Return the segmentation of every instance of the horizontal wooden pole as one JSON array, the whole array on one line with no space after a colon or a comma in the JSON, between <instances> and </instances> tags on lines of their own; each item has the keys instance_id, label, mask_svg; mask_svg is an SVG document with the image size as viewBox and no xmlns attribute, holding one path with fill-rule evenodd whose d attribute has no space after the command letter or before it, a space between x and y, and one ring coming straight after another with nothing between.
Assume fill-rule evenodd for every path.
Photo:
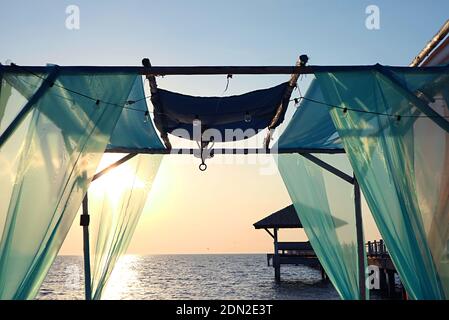
<instances>
[{"instance_id":1,"label":"horizontal wooden pole","mask_svg":"<svg viewBox=\"0 0 449 320\"><path fill-rule=\"evenodd\" d=\"M307 154L311 153L322 154L338 154L345 153L344 149L323 149L301 148L286 148L274 149L252 148L212 148L214 154L227 154L231 155L246 154L287 154L292 153ZM167 149L123 148L110 148L105 151L105 153L126 153L149 154L194 154L194 152L199 152L199 148L193 148Z\"/></svg>"},{"instance_id":2,"label":"horizontal wooden pole","mask_svg":"<svg viewBox=\"0 0 449 320\"><path fill-rule=\"evenodd\" d=\"M364 71L375 69L375 65L348 65L344 66L154 66L147 68L140 66L60 66L60 70L61 74L80 73L134 73L144 75L209 75L246 74L250 75L261 74L312 74L318 72L341 72ZM9 73L25 73L29 72L38 73L48 72L49 66L8 66L0 65L1 72ZM443 70L449 70L449 66L414 67L402 66L385 66L394 71L410 71L417 70L429 72L440 72Z\"/></svg>"}]
</instances>

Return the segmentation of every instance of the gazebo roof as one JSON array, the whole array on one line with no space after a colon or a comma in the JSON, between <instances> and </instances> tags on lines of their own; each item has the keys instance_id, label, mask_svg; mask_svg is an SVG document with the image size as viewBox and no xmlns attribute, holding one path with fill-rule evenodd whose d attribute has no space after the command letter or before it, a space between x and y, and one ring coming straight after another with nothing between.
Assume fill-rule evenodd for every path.
<instances>
[{"instance_id":1,"label":"gazebo roof","mask_svg":"<svg viewBox=\"0 0 449 320\"><path fill-rule=\"evenodd\" d=\"M303 228L303 227L300 221L293 205L290 205L278 211L277 211L257 222L253 224L255 229L274 228Z\"/></svg>"},{"instance_id":2,"label":"gazebo roof","mask_svg":"<svg viewBox=\"0 0 449 320\"><path fill-rule=\"evenodd\" d=\"M257 229L282 228L303 228L302 224L294 208L293 204L292 204L282 209L277 211L255 223L252 225ZM336 229L340 227L347 224L347 222L332 216Z\"/></svg>"}]
</instances>

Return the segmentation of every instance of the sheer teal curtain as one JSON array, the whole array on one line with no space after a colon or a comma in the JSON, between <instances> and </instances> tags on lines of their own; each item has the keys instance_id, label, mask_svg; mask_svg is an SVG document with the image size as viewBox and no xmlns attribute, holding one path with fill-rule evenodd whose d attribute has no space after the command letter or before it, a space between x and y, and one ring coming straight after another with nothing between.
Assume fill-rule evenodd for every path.
<instances>
[{"instance_id":1,"label":"sheer teal curtain","mask_svg":"<svg viewBox=\"0 0 449 320\"><path fill-rule=\"evenodd\" d=\"M163 156L159 155L138 155L93 182L89 188L89 211L91 219L90 227L92 294L92 299L100 299L112 271L117 261L126 251L144 207ZM110 156L105 155L105 161Z\"/></svg>"},{"instance_id":2,"label":"sheer teal curtain","mask_svg":"<svg viewBox=\"0 0 449 320\"><path fill-rule=\"evenodd\" d=\"M2 135L6 129L28 101L31 96L35 93L42 83L42 79L36 76L23 74L19 75L2 75L0 70L0 135ZM39 75L41 76L45 78L45 75Z\"/></svg>"},{"instance_id":3,"label":"sheer teal curtain","mask_svg":"<svg viewBox=\"0 0 449 320\"><path fill-rule=\"evenodd\" d=\"M320 87L316 80L312 80L304 99L300 102L287 126L276 144L277 148L302 148L325 149L339 149L343 148L341 141L327 109L318 107L311 101L323 101L323 95Z\"/></svg>"},{"instance_id":4,"label":"sheer teal curtain","mask_svg":"<svg viewBox=\"0 0 449 320\"><path fill-rule=\"evenodd\" d=\"M358 268L358 261L355 220L355 213L353 193L353 185L332 174L305 158L297 154L280 154L278 158L278 167L291 199L310 242L320 262L342 299L360 299ZM322 159L343 171L351 171L348 160L342 155L333 155L329 157L320 156Z\"/></svg>"},{"instance_id":5,"label":"sheer teal curtain","mask_svg":"<svg viewBox=\"0 0 449 320\"><path fill-rule=\"evenodd\" d=\"M145 116L145 112L148 111L143 84L142 77L137 77L128 98L129 104L126 106L130 109L124 109L117 123L108 145L108 149L115 148L146 148L163 149L165 148L158 136L150 118Z\"/></svg>"},{"instance_id":6,"label":"sheer teal curtain","mask_svg":"<svg viewBox=\"0 0 449 320\"><path fill-rule=\"evenodd\" d=\"M330 112L374 218L402 280L410 297L414 299L449 299L449 203L449 137L448 133L417 109L408 96L388 80L384 74L374 71L362 72L318 73L317 78L325 95L326 103L347 109L347 113L338 108L330 108ZM447 89L449 85L447 74L434 72L426 73L415 71L393 74L409 91L418 96L431 108L443 116L449 116ZM361 110L365 112L356 112L349 109ZM391 116L380 115L379 113L391 114Z\"/></svg>"},{"instance_id":7,"label":"sheer teal curtain","mask_svg":"<svg viewBox=\"0 0 449 320\"><path fill-rule=\"evenodd\" d=\"M0 299L30 299L35 296L71 225L93 175L109 140L110 135L121 113L122 108L109 104L97 104L91 100L63 89L65 87L102 100L123 105L137 76L128 74L78 75L60 74L53 86L49 87L0 149ZM35 92L36 80L24 79L20 74L3 74L1 97L2 110L20 110L30 98L30 93ZM6 86L11 86L10 90L2 90Z\"/></svg>"}]
</instances>

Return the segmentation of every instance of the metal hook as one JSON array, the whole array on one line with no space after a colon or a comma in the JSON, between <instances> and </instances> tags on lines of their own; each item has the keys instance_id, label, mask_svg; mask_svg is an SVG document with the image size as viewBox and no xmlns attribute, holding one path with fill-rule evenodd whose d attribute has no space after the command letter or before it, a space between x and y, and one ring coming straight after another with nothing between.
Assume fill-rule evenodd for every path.
<instances>
[{"instance_id":1,"label":"metal hook","mask_svg":"<svg viewBox=\"0 0 449 320\"><path fill-rule=\"evenodd\" d=\"M207 143L204 143L202 140L201 142L200 148L201 158L201 164L199 166L199 170L203 172L207 169L207 166L205 162L204 155L204 150L207 146Z\"/></svg>"},{"instance_id":2,"label":"metal hook","mask_svg":"<svg viewBox=\"0 0 449 320\"><path fill-rule=\"evenodd\" d=\"M203 172L207 169L207 165L203 162L199 165L199 170Z\"/></svg>"}]
</instances>

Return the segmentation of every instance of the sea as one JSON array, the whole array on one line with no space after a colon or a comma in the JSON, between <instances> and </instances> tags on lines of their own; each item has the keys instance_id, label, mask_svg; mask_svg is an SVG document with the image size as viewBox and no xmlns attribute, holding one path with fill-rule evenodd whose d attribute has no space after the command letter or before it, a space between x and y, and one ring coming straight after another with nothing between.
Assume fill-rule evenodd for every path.
<instances>
[{"instance_id":1,"label":"sea","mask_svg":"<svg viewBox=\"0 0 449 320\"><path fill-rule=\"evenodd\" d=\"M267 265L266 254L198 254L196 255L125 255L118 262L111 276L103 295L103 299L133 300L158 299L162 300L167 299L211 299L292 300L339 299L338 294L330 282L326 280L322 280L320 271L304 266L281 266L281 283L274 282L274 268ZM81 256L58 256L55 261L41 287L37 299L61 300L66 299L84 299L84 293L83 260Z\"/></svg>"}]
</instances>

